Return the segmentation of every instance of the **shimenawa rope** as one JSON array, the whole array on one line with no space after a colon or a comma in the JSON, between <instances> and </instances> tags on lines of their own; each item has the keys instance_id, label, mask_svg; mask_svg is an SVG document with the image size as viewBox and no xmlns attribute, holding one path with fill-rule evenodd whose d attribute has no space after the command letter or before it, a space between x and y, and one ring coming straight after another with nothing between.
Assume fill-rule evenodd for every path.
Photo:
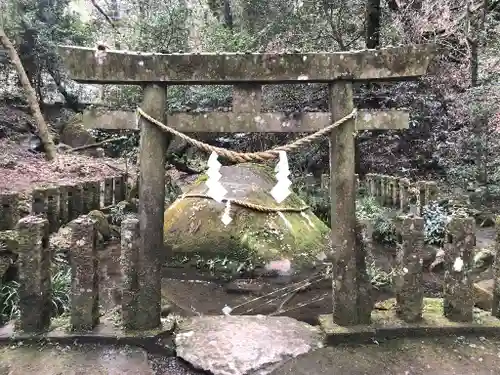
<instances>
[{"instance_id":1,"label":"shimenawa rope","mask_svg":"<svg viewBox=\"0 0 500 375\"><path fill-rule=\"evenodd\" d=\"M269 207L240 200L224 198L222 201L225 202L230 201L231 204L233 204L256 211L266 213L289 212L293 212L298 213L306 211L310 206L303 206L298 208L290 207ZM187 198L195 198L214 199L208 195L202 194L185 194L179 197L182 199Z\"/></svg>"},{"instance_id":2,"label":"shimenawa rope","mask_svg":"<svg viewBox=\"0 0 500 375\"><path fill-rule=\"evenodd\" d=\"M358 112L356 108L349 114L339 120L320 130L314 133L294 141L288 144L264 151L247 153L237 152L214 146L205 143L192 138L170 127L155 119L146 113L139 107L136 108L137 115L143 117L150 122L156 125L163 130L177 136L192 145L208 153L215 152L220 156L224 157L233 162L241 163L244 162L261 162L274 159L279 156L279 151L285 151L287 152L294 151L304 146L312 143L333 130L348 120L354 118Z\"/></svg>"},{"instance_id":3,"label":"shimenawa rope","mask_svg":"<svg viewBox=\"0 0 500 375\"><path fill-rule=\"evenodd\" d=\"M284 151L288 152L296 150L315 141L333 130L348 120L355 117L357 113L357 109L353 109L351 113L321 130L302 138L296 140L286 145L280 146L270 150L258 152L246 153L237 152L210 145L190 137L166 125L150 116L139 107L136 108L137 115L143 117L150 122L156 125L161 129L174 135L184 140L188 143L206 152L216 152L217 154L237 163L255 161L261 162L274 159L279 156L279 151ZM297 208L289 207L268 207L240 200L224 199L224 202L229 201L234 204L257 211L266 213L281 212L302 212L307 210L310 206L305 206ZM209 196L204 194L184 194L181 198L198 198L213 199Z\"/></svg>"}]
</instances>

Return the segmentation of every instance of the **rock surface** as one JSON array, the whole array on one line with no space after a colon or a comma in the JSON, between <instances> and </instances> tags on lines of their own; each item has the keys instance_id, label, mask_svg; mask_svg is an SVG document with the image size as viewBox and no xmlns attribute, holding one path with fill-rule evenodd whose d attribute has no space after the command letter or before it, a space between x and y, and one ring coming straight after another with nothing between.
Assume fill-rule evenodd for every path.
<instances>
[{"instance_id":1,"label":"rock surface","mask_svg":"<svg viewBox=\"0 0 500 375\"><path fill-rule=\"evenodd\" d=\"M476 306L482 309L487 311L491 311L493 296L494 279L488 279L487 280L483 280L473 284L474 301Z\"/></svg>"},{"instance_id":2,"label":"rock surface","mask_svg":"<svg viewBox=\"0 0 500 375\"><path fill-rule=\"evenodd\" d=\"M309 352L322 346L322 336L316 328L288 317L248 316L206 316L189 319L180 323L178 333L175 339L177 355L197 368L210 372L214 375L263 375L267 374L287 360Z\"/></svg>"},{"instance_id":3,"label":"rock surface","mask_svg":"<svg viewBox=\"0 0 500 375\"><path fill-rule=\"evenodd\" d=\"M242 262L249 261L256 266L275 266L285 273L304 265L313 263L323 258L328 242L329 228L308 209L303 212L266 213L234 204L230 205L232 221L227 227L220 221L225 208L225 203L219 203L209 198L198 198L180 197L165 211L165 244L172 247L174 255L179 258L191 258L195 255L212 259L218 258L222 259L226 258L230 261L224 264L226 271L230 272L232 268L236 269ZM226 198L239 200L272 208L292 207L297 209L307 205L297 195L292 194L280 204L276 203L270 192L276 183L273 171L267 167L248 163L235 166L222 167L219 172L223 175L220 181L228 191ZM205 183L208 176L202 175L186 193L189 194L207 195L208 190ZM270 265L273 260L279 262Z\"/></svg>"}]
</instances>

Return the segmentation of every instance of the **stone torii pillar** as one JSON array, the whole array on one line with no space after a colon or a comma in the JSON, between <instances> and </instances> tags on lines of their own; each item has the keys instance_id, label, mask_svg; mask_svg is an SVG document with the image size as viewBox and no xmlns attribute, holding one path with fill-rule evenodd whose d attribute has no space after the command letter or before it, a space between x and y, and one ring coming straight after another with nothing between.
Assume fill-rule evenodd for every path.
<instances>
[{"instance_id":1,"label":"stone torii pillar","mask_svg":"<svg viewBox=\"0 0 500 375\"><path fill-rule=\"evenodd\" d=\"M433 45L390 47L384 49L329 53L233 53L157 54L102 50L65 46L58 49L71 78L80 83L103 83L145 85L144 101L141 107L154 118L181 132L312 132L320 130L349 114L353 110L352 83L358 81L415 79L425 73L435 49ZM366 111L360 110L356 118L341 124L330 136L330 154L332 218L332 240L334 251L329 255L334 267L333 316L336 323L342 325L365 323L370 318L362 302L367 297L364 282L361 276L366 275L363 256L356 244L354 149L354 139L356 130L377 129L404 129L408 127L408 113L404 111ZM159 264L164 257L160 253L163 236L164 168L162 163L171 137L161 132L157 126L142 119L139 125L141 132L140 200L141 242L138 258L143 259L139 279L143 326L150 329L160 323L160 281ZM261 85L266 84L295 84L299 83L329 83L330 112L302 112L291 117L283 112L261 112ZM165 85L210 85L214 84L234 85L233 112L166 113ZM134 113L116 112L118 121L114 122L108 114L91 111L85 114L84 123L101 128L137 128Z\"/></svg>"}]
</instances>

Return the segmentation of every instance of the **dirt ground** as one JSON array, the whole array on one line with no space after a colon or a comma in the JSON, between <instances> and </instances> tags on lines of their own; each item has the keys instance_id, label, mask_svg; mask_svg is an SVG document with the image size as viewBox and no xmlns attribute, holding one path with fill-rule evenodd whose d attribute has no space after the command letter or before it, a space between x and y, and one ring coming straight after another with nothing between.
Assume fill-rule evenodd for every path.
<instances>
[{"instance_id":1,"label":"dirt ground","mask_svg":"<svg viewBox=\"0 0 500 375\"><path fill-rule=\"evenodd\" d=\"M133 166L127 166L124 160L107 158L94 158L88 155L60 153L56 161L50 162L46 160L43 153L30 151L28 147L6 139L0 139L0 193L11 191L26 192L31 191L34 187L52 183L81 181L87 179L98 179L117 175L125 171Z\"/></svg>"},{"instance_id":2,"label":"dirt ground","mask_svg":"<svg viewBox=\"0 0 500 375\"><path fill-rule=\"evenodd\" d=\"M274 371L271 375L365 375L371 374L390 375L487 375L500 374L500 341L481 338L450 337L438 339L409 339L393 340L383 343L359 346L342 346L323 348L290 361L280 368Z\"/></svg>"}]
</instances>

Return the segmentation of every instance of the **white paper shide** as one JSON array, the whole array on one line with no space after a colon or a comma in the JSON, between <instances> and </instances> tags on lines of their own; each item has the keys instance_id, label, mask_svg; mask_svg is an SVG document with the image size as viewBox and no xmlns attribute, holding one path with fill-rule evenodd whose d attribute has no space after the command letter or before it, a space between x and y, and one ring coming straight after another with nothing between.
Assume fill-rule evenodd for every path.
<instances>
[{"instance_id":1,"label":"white paper shide","mask_svg":"<svg viewBox=\"0 0 500 375\"><path fill-rule=\"evenodd\" d=\"M224 197L227 193L227 191L222 185L219 181L222 176L219 171L222 165L218 160L218 156L216 152L212 152L207 163L208 169L206 173L208 177L206 185L209 189L207 193L211 198L220 203L223 201Z\"/></svg>"},{"instance_id":2,"label":"white paper shide","mask_svg":"<svg viewBox=\"0 0 500 375\"><path fill-rule=\"evenodd\" d=\"M279 160L275 168L277 183L271 191L271 194L275 200L279 203L283 201L291 194L290 187L292 183L289 179L290 172L288 162L287 155L285 151L279 151Z\"/></svg>"}]
</instances>

